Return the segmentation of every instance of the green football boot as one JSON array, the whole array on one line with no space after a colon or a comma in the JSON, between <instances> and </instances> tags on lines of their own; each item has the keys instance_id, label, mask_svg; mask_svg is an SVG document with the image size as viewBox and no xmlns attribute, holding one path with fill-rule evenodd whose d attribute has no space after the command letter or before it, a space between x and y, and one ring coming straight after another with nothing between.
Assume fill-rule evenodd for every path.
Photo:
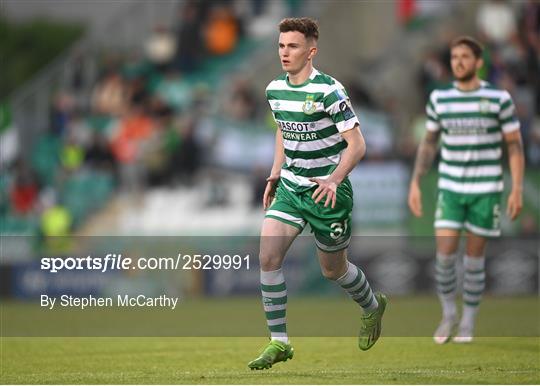
<instances>
[{"instance_id":1,"label":"green football boot","mask_svg":"<svg viewBox=\"0 0 540 386\"><path fill-rule=\"evenodd\" d=\"M382 319L387 303L387 299L385 295L381 293L376 293L375 296L378 303L378 307L374 312L366 313L362 316L362 322L359 335L358 345L361 350L368 350L374 345L380 336L382 327L381 326Z\"/></svg>"},{"instance_id":2,"label":"green football boot","mask_svg":"<svg viewBox=\"0 0 540 386\"><path fill-rule=\"evenodd\" d=\"M272 365L278 362L284 362L288 360L293 358L294 352L293 347L289 344L284 343L276 340L271 340L270 342L260 355L255 359L248 363L248 367L253 370L259 370L268 369L272 367Z\"/></svg>"}]
</instances>

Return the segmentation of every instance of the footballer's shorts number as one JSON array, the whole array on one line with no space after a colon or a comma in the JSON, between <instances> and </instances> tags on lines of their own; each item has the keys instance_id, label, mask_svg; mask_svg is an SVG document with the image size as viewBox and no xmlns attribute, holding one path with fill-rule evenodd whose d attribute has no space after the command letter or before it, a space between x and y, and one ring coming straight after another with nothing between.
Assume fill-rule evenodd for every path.
<instances>
[{"instance_id":1,"label":"footballer's shorts number","mask_svg":"<svg viewBox=\"0 0 540 386\"><path fill-rule=\"evenodd\" d=\"M345 220L343 223L337 222L331 224L330 227L333 231L329 234L333 239L337 239L341 236L347 231L347 223Z\"/></svg>"},{"instance_id":2,"label":"footballer's shorts number","mask_svg":"<svg viewBox=\"0 0 540 386\"><path fill-rule=\"evenodd\" d=\"M493 206L493 227L494 229L498 229L500 226L500 219L501 215L500 206L498 203Z\"/></svg>"},{"instance_id":3,"label":"footballer's shorts number","mask_svg":"<svg viewBox=\"0 0 540 386\"><path fill-rule=\"evenodd\" d=\"M182 255L183 264L182 269L187 270L212 270L223 269L227 270L231 269L238 270L244 268L249 270L249 255L242 256L238 255Z\"/></svg>"}]
</instances>

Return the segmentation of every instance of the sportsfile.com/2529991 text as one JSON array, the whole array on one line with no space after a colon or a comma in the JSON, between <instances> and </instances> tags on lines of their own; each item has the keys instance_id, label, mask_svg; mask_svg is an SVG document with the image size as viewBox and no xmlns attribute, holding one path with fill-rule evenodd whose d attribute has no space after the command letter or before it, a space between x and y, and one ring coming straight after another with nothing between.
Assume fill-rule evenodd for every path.
<instances>
[{"instance_id":1,"label":"sportsfile.com/2529991 text","mask_svg":"<svg viewBox=\"0 0 540 386\"><path fill-rule=\"evenodd\" d=\"M103 257L94 257L90 256L82 257L47 257L41 258L41 270L45 270L51 273L55 273L64 270L93 270L104 272L115 270L128 270L132 269L149 270L216 270L221 269L230 270L250 269L250 254L242 255L237 254L231 255L225 254L221 255L199 254L178 254L177 258L169 257L154 257L148 258L142 257L135 259L111 253Z\"/></svg>"}]
</instances>

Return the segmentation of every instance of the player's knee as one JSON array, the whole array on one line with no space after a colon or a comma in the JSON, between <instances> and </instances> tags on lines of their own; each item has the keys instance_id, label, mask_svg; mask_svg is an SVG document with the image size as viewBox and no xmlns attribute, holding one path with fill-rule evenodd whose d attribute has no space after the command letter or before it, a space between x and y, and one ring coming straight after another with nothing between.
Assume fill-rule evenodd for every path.
<instances>
[{"instance_id":1,"label":"player's knee","mask_svg":"<svg viewBox=\"0 0 540 386\"><path fill-rule=\"evenodd\" d=\"M336 280L343 275L343 273L341 267L327 267L321 266L321 271L323 276L327 279L335 281Z\"/></svg>"},{"instance_id":2,"label":"player's knee","mask_svg":"<svg viewBox=\"0 0 540 386\"><path fill-rule=\"evenodd\" d=\"M276 255L278 254L271 253L261 252L259 256L259 260L261 269L264 271L269 271L276 270L280 268L281 268L282 258L283 257Z\"/></svg>"}]
</instances>

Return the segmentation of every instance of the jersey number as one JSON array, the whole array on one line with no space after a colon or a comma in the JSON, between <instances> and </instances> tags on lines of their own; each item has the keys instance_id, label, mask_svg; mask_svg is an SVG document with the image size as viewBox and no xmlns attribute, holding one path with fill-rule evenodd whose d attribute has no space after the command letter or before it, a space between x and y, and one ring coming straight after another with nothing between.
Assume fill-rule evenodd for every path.
<instances>
[{"instance_id":1,"label":"jersey number","mask_svg":"<svg viewBox=\"0 0 540 386\"><path fill-rule=\"evenodd\" d=\"M329 234L333 239L337 239L343 235L347 230L347 221L343 221L343 223L336 222L331 224L330 227L333 231Z\"/></svg>"}]
</instances>

